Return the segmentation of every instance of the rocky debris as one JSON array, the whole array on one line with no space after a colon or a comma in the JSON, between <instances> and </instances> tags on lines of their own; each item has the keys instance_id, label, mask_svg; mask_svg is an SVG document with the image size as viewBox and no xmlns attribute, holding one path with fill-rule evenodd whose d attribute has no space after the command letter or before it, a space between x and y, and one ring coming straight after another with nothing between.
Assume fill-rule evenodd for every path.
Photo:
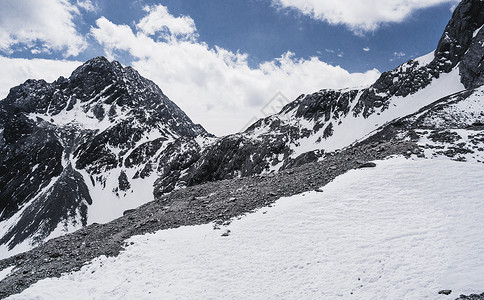
<instances>
[{"instance_id":1,"label":"rocky debris","mask_svg":"<svg viewBox=\"0 0 484 300\"><path fill-rule=\"evenodd\" d=\"M279 170L279 171L287 169L292 168L298 167L305 164L318 161L319 158L323 156L324 152L325 151L319 150L314 150L316 151L311 151L301 154L294 159L290 158L290 157L285 160L282 166Z\"/></svg>"},{"instance_id":2,"label":"rocky debris","mask_svg":"<svg viewBox=\"0 0 484 300\"><path fill-rule=\"evenodd\" d=\"M187 225L203 224L216 221L214 228L224 226L233 218L272 204L279 198L314 190L318 187L322 187L339 175L358 166L357 159L368 161L382 159L391 155L407 153L418 146L412 142L404 141L383 141L377 145L383 146L385 150L381 151L370 142L363 142L344 150L325 154L323 161L311 163L285 171L264 176L257 175L241 178L211 182L174 191L140 207L107 224L92 224L68 235L53 239L30 251L0 261L0 270L10 266L15 266L12 274L0 282L0 299L20 292L39 280L49 277L59 277L63 273L79 270L84 264L101 255L116 256L122 251L127 239L132 236ZM51 253L59 253L55 257L51 257ZM37 270L34 274L31 270Z\"/></svg>"},{"instance_id":3,"label":"rocky debris","mask_svg":"<svg viewBox=\"0 0 484 300\"><path fill-rule=\"evenodd\" d=\"M438 293L438 294L449 295L452 293L452 290L440 290Z\"/></svg>"},{"instance_id":4,"label":"rocky debris","mask_svg":"<svg viewBox=\"0 0 484 300\"><path fill-rule=\"evenodd\" d=\"M412 150L406 155L415 155L418 157L429 157L446 156L457 161L465 161L469 159L479 162L484 162L484 127L474 125L480 125L484 119L484 114L481 107L484 101L482 88L479 89L467 90L442 99L424 108L413 114L393 121L385 126L381 127L379 132L369 138L370 140L387 139L398 136L401 138L413 141L417 143L419 147ZM471 110L469 107L475 107Z\"/></svg>"},{"instance_id":5,"label":"rocky debris","mask_svg":"<svg viewBox=\"0 0 484 300\"><path fill-rule=\"evenodd\" d=\"M126 210L123 212L123 216L125 216L132 213L136 211L135 209L128 209L130 210Z\"/></svg>"},{"instance_id":6,"label":"rocky debris","mask_svg":"<svg viewBox=\"0 0 484 300\"><path fill-rule=\"evenodd\" d=\"M481 295L477 294L465 295L461 295L455 300L484 300L484 293L480 294Z\"/></svg>"}]
</instances>

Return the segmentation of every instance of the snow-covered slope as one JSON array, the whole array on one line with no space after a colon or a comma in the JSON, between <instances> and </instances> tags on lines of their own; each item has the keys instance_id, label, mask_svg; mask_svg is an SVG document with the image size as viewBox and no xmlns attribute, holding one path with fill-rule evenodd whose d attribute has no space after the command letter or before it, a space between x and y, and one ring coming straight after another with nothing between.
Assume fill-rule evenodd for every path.
<instances>
[{"instance_id":1,"label":"snow-covered slope","mask_svg":"<svg viewBox=\"0 0 484 300\"><path fill-rule=\"evenodd\" d=\"M484 228L480 225L484 217L483 189L481 183L484 169L482 164L457 162L446 159L435 160L394 158L384 161L377 161L377 168L353 170L324 187L324 192L310 192L277 201L274 206L244 217L219 230L214 230L212 224L161 231L151 234L132 237L126 250L114 258L99 257L79 271L56 278L42 280L23 292L8 299L219 299L446 299L449 297L437 294L441 290L452 290L451 296L481 292L484 285ZM229 236L220 236L227 230L231 230Z\"/></svg>"},{"instance_id":2,"label":"snow-covered slope","mask_svg":"<svg viewBox=\"0 0 484 300\"><path fill-rule=\"evenodd\" d=\"M198 153L211 138L201 126L194 124L174 103L170 101L154 83L142 77L133 69L99 57L87 62L75 70L69 78L60 78L52 83L30 80L19 86L12 88L6 99L0 101L0 257L27 250L38 243L95 222L108 222L122 215L124 211L154 200L153 185L158 176L158 165L164 165L167 148L173 155L172 146L191 148Z\"/></svg>"}]
</instances>

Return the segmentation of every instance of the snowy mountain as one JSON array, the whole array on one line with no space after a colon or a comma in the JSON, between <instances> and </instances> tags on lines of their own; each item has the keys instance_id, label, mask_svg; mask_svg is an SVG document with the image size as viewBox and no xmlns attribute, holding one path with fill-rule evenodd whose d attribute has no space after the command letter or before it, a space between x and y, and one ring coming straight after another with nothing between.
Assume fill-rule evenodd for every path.
<instances>
[{"instance_id":1,"label":"snowy mountain","mask_svg":"<svg viewBox=\"0 0 484 300\"><path fill-rule=\"evenodd\" d=\"M221 138L203 151L199 159L186 169L178 171L179 176L160 179L155 183L155 190L160 194L171 191L174 185L194 185L209 181L233 178L282 170L322 159L324 153L344 148L375 133L378 128L397 118L411 114L422 108L450 95L478 87L484 83L484 66L481 62L484 58L484 30L481 30L484 23L484 3L480 1L463 1L456 9L439 42L435 51L419 58L411 60L391 71L383 73L375 83L363 89L324 90L308 95L302 95L287 105L278 113L257 121L244 132Z\"/></svg>"},{"instance_id":2,"label":"snowy mountain","mask_svg":"<svg viewBox=\"0 0 484 300\"><path fill-rule=\"evenodd\" d=\"M166 151L172 152L171 148L190 138L190 146L198 150L204 146L203 141L211 138L202 127L193 123L174 103L170 101L154 83L142 77L133 69L99 57L87 62L75 70L69 78L60 78L52 84L31 79L19 86L12 88L7 98L0 102L0 244L2 256L16 246L15 252L28 249L42 241L96 222L106 222L122 215L123 211L153 200L153 183L156 178L156 167L165 159Z\"/></svg>"},{"instance_id":3,"label":"snowy mountain","mask_svg":"<svg viewBox=\"0 0 484 300\"><path fill-rule=\"evenodd\" d=\"M256 122L244 132L216 139L196 125L151 82L130 69L102 58L93 59L76 70L69 79L62 78L51 84L33 80L15 88L0 103L0 243L7 258L0 260L0 298L19 299L133 299L185 298L344 299L484 299L484 295L459 296L483 292L484 274L483 189L480 182L484 174L484 1L464 0L458 5L434 53L410 61L382 75L373 85L357 90L323 90L297 98L278 113ZM14 255L39 243L33 250Z\"/></svg>"},{"instance_id":4,"label":"snowy mountain","mask_svg":"<svg viewBox=\"0 0 484 300\"><path fill-rule=\"evenodd\" d=\"M447 156L457 160L483 161L483 100L484 68L481 63L484 57L484 1L464 0L457 8L434 52L406 63L391 71L383 73L373 85L362 89L324 90L301 96L284 107L279 113L257 121L244 132L216 139L190 120L154 83L142 77L133 69L100 57L89 61L74 71L70 78L60 78L52 83L30 80L12 89L6 99L0 102L0 257L6 257L31 248L52 238L94 223L105 223L128 214L131 209L156 199L164 203L167 194L184 188L226 179L247 178L252 175L270 176L273 171L283 174L312 162L326 161L335 155L345 156L329 173L337 169L341 173L355 167L355 153L376 152L367 158L380 159L386 155L399 154L426 156ZM213 221L211 215L199 215L213 206L204 198L194 193L188 202L176 205L179 211L190 208L185 217L197 216L197 222ZM227 196L217 213L223 216L233 212L245 213L255 207L250 205L232 211L235 197ZM277 193L267 192L256 205L269 204ZM302 188L308 190L312 187L299 182ZM167 204L156 209L164 210Z\"/></svg>"}]
</instances>

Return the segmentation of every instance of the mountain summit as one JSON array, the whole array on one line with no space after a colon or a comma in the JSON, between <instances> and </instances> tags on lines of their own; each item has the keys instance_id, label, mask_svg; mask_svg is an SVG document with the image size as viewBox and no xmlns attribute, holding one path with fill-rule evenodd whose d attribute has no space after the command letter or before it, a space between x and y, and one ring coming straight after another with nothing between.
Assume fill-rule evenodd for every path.
<instances>
[{"instance_id":1,"label":"mountain summit","mask_svg":"<svg viewBox=\"0 0 484 300\"><path fill-rule=\"evenodd\" d=\"M153 199L148 182L157 156L161 155L168 145L180 138L192 138L209 135L202 127L193 123L153 82L142 77L132 67L124 67L116 61L110 63L105 57L97 57L87 62L75 70L68 79L61 77L51 84L41 80L29 80L19 86L12 88L7 98L0 102L0 225L1 231L0 244L9 249L24 243L20 249L26 249L46 239L94 222L105 222L121 215L124 209L133 208Z\"/></svg>"}]
</instances>

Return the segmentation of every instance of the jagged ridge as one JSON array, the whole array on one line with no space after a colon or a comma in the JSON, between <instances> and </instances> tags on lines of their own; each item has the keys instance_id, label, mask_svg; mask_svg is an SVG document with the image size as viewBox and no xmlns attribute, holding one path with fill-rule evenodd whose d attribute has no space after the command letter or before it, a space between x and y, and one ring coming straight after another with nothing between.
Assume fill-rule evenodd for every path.
<instances>
[{"instance_id":1,"label":"jagged ridge","mask_svg":"<svg viewBox=\"0 0 484 300\"><path fill-rule=\"evenodd\" d=\"M69 78L61 77L51 84L41 80L29 80L19 86L12 88L7 98L0 102L0 225L3 229L0 244L7 245L9 249L25 241L32 243L41 242L50 235L57 235L64 231L69 231L92 222L88 212L96 202L104 201L108 198L119 198L121 192L129 194L132 178L147 177L155 171L148 167L156 160L155 154L162 152L166 146L181 137L209 136L202 127L193 123L154 83L142 77L132 67L123 67L117 62L110 62L101 56L87 62L75 70ZM134 203L120 203L120 209L134 207L154 198L150 197ZM106 187L108 181L117 182L116 187Z\"/></svg>"}]
</instances>

